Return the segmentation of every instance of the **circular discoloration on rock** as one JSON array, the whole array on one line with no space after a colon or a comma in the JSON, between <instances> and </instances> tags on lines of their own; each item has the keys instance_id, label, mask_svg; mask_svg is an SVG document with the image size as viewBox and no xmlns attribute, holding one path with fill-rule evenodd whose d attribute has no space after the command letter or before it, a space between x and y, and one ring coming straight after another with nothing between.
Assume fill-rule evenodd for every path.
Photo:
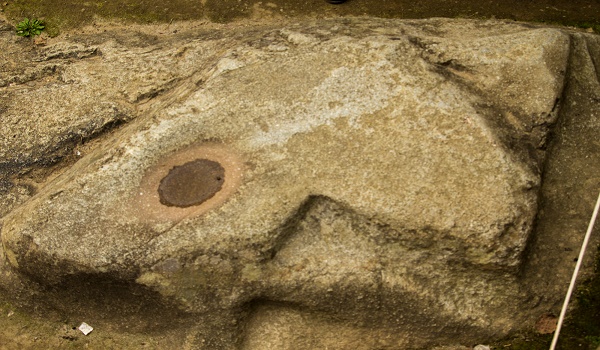
<instances>
[{"instance_id":1,"label":"circular discoloration on rock","mask_svg":"<svg viewBox=\"0 0 600 350\"><path fill-rule=\"evenodd\" d=\"M157 163L147 170L128 208L134 216L143 221L150 222L178 221L188 217L201 215L222 205L235 193L242 181L243 161L234 149L226 145L214 143L201 143L191 145L169 154L159 159ZM166 179L184 178L177 174L180 170L172 174L175 169L180 169L183 174L188 166L193 168L198 166L197 160L201 160L218 164L222 169L223 174L221 188L213 188L214 193L203 200L199 200L197 205L181 206L183 197L172 195L180 199L168 199L171 205L166 204L159 193L159 188ZM186 191L201 184L193 184L184 185ZM197 178L201 181L202 174ZM212 192L205 189L206 193ZM191 163L197 165L186 165Z\"/></svg>"},{"instance_id":2,"label":"circular discoloration on rock","mask_svg":"<svg viewBox=\"0 0 600 350\"><path fill-rule=\"evenodd\" d=\"M167 175L161 181L158 190L160 201L164 205L184 208L201 204L213 196L222 189L225 177L225 169L217 162L206 159L198 159L172 168Z\"/></svg>"}]
</instances>

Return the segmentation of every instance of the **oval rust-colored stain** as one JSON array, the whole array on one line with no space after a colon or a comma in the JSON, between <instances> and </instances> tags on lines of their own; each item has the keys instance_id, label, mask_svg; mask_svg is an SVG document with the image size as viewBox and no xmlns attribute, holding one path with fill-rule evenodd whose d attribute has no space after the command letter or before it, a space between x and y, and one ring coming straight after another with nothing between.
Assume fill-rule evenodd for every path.
<instances>
[{"instance_id":1,"label":"oval rust-colored stain","mask_svg":"<svg viewBox=\"0 0 600 350\"><path fill-rule=\"evenodd\" d=\"M146 222L162 222L167 221L176 222L186 218L204 214L226 203L236 192L242 181L244 169L244 164L243 160L234 149L226 145L215 143L200 143L185 147L175 152L166 155L157 160L155 164L147 169L138 188L127 207L135 217Z\"/></svg>"},{"instance_id":2,"label":"oval rust-colored stain","mask_svg":"<svg viewBox=\"0 0 600 350\"><path fill-rule=\"evenodd\" d=\"M160 201L163 205L185 208L201 204L214 196L222 188L225 178L225 169L217 162L206 159L197 159L178 166L173 167L165 177L160 182L158 190Z\"/></svg>"}]
</instances>

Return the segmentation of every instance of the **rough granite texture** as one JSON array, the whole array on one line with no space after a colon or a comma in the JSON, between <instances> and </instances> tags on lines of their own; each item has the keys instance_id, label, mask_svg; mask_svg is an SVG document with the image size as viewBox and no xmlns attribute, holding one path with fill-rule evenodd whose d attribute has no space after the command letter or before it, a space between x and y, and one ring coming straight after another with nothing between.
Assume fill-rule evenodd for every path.
<instances>
[{"instance_id":1,"label":"rough granite texture","mask_svg":"<svg viewBox=\"0 0 600 350\"><path fill-rule=\"evenodd\" d=\"M206 32L152 40L144 45L100 37L84 37L39 49L37 62L20 74L0 76L0 112L5 126L0 132L0 165L4 179L1 269L0 288L22 290L39 286L76 286L78 277L129 284L137 298L154 298L196 321L182 330L194 349L394 349L471 343L475 339L487 340L531 327L543 308L554 308L562 288L542 297L526 280L539 272L528 258L532 246L549 135L561 111L567 73L581 68L570 65L574 35L561 30L494 21L441 20L407 21L366 19L347 19L291 24L282 28L241 28L225 34ZM172 168L202 158L219 163L226 172L222 190L196 207L181 208L160 204L159 183ZM91 139L111 126L126 123L80 154L78 161L31 194L15 199L19 170L49 164L78 150L76 138ZM578 34L577 40L599 49L598 36ZM28 100L44 106L30 113Z\"/></svg>"}]
</instances>

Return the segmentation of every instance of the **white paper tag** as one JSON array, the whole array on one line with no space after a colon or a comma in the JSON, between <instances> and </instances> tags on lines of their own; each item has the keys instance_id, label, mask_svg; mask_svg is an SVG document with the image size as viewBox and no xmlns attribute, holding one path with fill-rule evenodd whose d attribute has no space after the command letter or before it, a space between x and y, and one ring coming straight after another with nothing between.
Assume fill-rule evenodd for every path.
<instances>
[{"instance_id":1,"label":"white paper tag","mask_svg":"<svg viewBox=\"0 0 600 350\"><path fill-rule=\"evenodd\" d=\"M93 331L93 327L84 322L77 328L83 333L83 334L87 336L89 333Z\"/></svg>"}]
</instances>

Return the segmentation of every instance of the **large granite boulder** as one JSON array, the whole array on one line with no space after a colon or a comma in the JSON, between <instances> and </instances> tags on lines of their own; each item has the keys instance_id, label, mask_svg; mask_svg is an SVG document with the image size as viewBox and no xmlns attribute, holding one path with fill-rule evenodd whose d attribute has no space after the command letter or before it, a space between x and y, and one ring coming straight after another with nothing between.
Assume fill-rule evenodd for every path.
<instances>
[{"instance_id":1,"label":"large granite boulder","mask_svg":"<svg viewBox=\"0 0 600 350\"><path fill-rule=\"evenodd\" d=\"M533 238L549 134L560 114L574 35L560 30L493 21L440 20L412 21L356 19L299 23L277 28L246 28L156 38L143 46L105 36L79 38L56 43L33 54L39 62L29 86L23 74L5 77L4 93L11 102L1 108L3 120L15 120L2 133L1 163L13 166L4 173L6 193L16 186L14 167L31 167L75 153L80 157L59 174L19 201L12 200L9 213L2 220L0 265L5 277L0 286L23 293L29 288L53 288L58 294L80 289L77 280L103 281L84 286L101 290L107 284L123 285L132 299L151 299L194 323L180 327L193 347L205 349L348 349L393 349L444 344L469 344L530 327L545 309L555 307L560 289L545 299L527 283L522 271L531 269L527 246ZM88 148L79 147L76 137L90 139L106 130L107 126L122 125ZM24 113L24 99L32 99L43 106L34 116ZM577 34L577 40L600 47L598 37ZM24 124L35 129L16 141ZM43 66L58 60L50 74Z\"/></svg>"}]
</instances>

